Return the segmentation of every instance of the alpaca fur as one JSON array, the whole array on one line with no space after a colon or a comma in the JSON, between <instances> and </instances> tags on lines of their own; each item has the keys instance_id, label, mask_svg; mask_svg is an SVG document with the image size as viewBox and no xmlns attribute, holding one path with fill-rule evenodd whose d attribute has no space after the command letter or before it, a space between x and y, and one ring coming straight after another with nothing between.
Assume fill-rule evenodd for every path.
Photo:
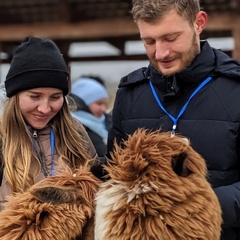
<instances>
[{"instance_id":1,"label":"alpaca fur","mask_svg":"<svg viewBox=\"0 0 240 240\"><path fill-rule=\"evenodd\" d=\"M110 179L101 184L96 197L95 230L95 240L198 240L216 240L220 239L221 226L222 221L220 205L216 196L206 178L207 170L204 159L191 147L188 140L178 135L171 137L169 132L163 134L159 131L151 132L141 129L139 129L125 141L121 147L115 143L115 148L112 154L112 159L105 168L109 175Z\"/></svg>"},{"instance_id":2,"label":"alpaca fur","mask_svg":"<svg viewBox=\"0 0 240 240\"><path fill-rule=\"evenodd\" d=\"M94 198L98 188L99 182L86 168L82 167L74 173L70 171L64 175L55 176L46 178L32 186L28 191L14 195L8 197L8 201L5 206L5 209L0 214L0 239L9 240L74 240L72 239L87 240L94 239Z\"/></svg>"}]
</instances>

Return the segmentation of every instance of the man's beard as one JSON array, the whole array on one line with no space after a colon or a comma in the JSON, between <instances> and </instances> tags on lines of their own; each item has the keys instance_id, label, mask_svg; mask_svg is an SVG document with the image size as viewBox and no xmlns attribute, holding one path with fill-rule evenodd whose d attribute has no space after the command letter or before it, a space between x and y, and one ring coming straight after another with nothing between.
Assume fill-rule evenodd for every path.
<instances>
[{"instance_id":1,"label":"man's beard","mask_svg":"<svg viewBox=\"0 0 240 240\"><path fill-rule=\"evenodd\" d=\"M150 61L153 67L161 74L167 76L171 76L182 71L191 65L196 56L199 54L199 46L197 42L196 35L196 33L195 32L192 39L192 43L190 47L188 52L183 54L176 54L175 58L177 59L178 58L179 60L182 55L184 57L181 59L181 63L177 69L169 74L164 74L161 69L161 68L158 67L158 61L153 58L149 58Z\"/></svg>"}]
</instances>

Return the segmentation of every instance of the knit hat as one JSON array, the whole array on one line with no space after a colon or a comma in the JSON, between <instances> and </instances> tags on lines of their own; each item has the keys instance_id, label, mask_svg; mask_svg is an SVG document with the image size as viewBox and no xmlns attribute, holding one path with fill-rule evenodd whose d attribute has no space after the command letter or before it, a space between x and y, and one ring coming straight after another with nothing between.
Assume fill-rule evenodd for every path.
<instances>
[{"instance_id":1,"label":"knit hat","mask_svg":"<svg viewBox=\"0 0 240 240\"><path fill-rule=\"evenodd\" d=\"M88 105L101 99L108 98L108 94L107 91L104 86L95 80L90 78L81 78L76 81L72 83L72 93L77 96L79 97Z\"/></svg>"},{"instance_id":2,"label":"knit hat","mask_svg":"<svg viewBox=\"0 0 240 240\"><path fill-rule=\"evenodd\" d=\"M16 50L11 63L10 68L6 76L5 85L7 97L11 97L21 91L41 87L51 87L61 89L65 95L67 94L69 89L68 84L68 80L69 76L65 62L59 49L53 41L49 39L45 38L38 38L29 36L25 39Z\"/></svg>"}]
</instances>

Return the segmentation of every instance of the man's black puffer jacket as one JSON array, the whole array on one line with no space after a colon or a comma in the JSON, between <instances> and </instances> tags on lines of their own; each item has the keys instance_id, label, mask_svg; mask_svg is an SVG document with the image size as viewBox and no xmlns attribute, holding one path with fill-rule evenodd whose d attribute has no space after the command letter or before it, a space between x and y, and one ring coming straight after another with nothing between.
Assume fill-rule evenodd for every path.
<instances>
[{"instance_id":1,"label":"man's black puffer jacket","mask_svg":"<svg viewBox=\"0 0 240 240\"><path fill-rule=\"evenodd\" d=\"M190 67L170 78L163 77L153 69L151 65L147 68L141 68L129 74L121 80L117 93L113 110L112 127L109 134L108 145L108 153L112 151L115 137L118 142L127 138L127 134L131 134L138 128L145 128L154 130L161 128L162 131L171 131L173 123L169 117L159 106L154 97L149 84L149 80L151 80L159 98L168 113L175 117L178 115L180 110L187 101L192 93L207 77L211 76L213 79L208 83L192 98L183 114L179 119L177 126L176 131L190 139L193 148L205 158L209 172L209 181L212 185L220 201L222 207L224 220L222 236L221 240L233 240L240 239L240 135L240 64L219 50L211 48L207 42L203 41L201 44L201 52L195 59Z\"/></svg>"}]
</instances>

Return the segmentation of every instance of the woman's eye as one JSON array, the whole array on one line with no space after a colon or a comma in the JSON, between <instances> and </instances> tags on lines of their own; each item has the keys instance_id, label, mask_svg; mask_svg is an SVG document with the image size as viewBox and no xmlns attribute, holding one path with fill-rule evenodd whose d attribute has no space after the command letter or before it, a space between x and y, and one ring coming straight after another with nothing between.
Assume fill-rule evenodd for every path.
<instances>
[{"instance_id":1,"label":"woman's eye","mask_svg":"<svg viewBox=\"0 0 240 240\"><path fill-rule=\"evenodd\" d=\"M53 100L57 100L61 98L61 96L52 96L51 99Z\"/></svg>"},{"instance_id":2,"label":"woman's eye","mask_svg":"<svg viewBox=\"0 0 240 240\"><path fill-rule=\"evenodd\" d=\"M39 96L37 95L30 95L30 98L35 99L39 98Z\"/></svg>"}]
</instances>

